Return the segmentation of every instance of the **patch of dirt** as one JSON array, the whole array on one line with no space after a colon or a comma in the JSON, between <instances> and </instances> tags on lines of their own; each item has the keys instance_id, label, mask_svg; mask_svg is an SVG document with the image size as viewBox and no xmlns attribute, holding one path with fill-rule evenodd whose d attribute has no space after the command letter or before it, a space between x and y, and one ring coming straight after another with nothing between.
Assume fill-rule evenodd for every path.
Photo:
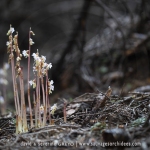
<instances>
[{"instance_id":1,"label":"patch of dirt","mask_svg":"<svg viewBox=\"0 0 150 150\"><path fill-rule=\"evenodd\" d=\"M150 93L141 91L140 90L144 88L138 89L130 93L126 97L122 97L115 95L111 95L111 90L114 89L109 88L106 93L98 92L100 93L87 93L76 98L70 102L63 99L57 103L57 109L54 114L50 116L51 118L51 126L48 118L47 125L43 128L35 128L29 129L29 132L17 135L15 133L15 122L14 118L10 117L1 117L0 122L0 148L11 149L23 149L21 148L30 149L57 149L55 150L64 149L81 149L85 150L106 149L148 149L150 146L149 138L150 136L150 127L149 123L150 117ZM64 117L64 101L66 105L66 123Z\"/></svg>"}]
</instances>

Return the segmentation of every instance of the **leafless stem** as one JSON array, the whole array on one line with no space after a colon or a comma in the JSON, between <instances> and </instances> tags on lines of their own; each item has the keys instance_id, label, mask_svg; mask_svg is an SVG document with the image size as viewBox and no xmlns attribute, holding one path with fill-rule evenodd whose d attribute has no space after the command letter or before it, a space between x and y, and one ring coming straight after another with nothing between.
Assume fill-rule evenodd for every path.
<instances>
[{"instance_id":1,"label":"leafless stem","mask_svg":"<svg viewBox=\"0 0 150 150\"><path fill-rule=\"evenodd\" d=\"M21 69L20 78L20 86L21 94L21 98L22 108L21 106L22 110L21 108L22 114L22 118L23 128L23 132L27 132L28 131L27 126L26 112L25 98L24 93L24 87L23 74L22 70Z\"/></svg>"},{"instance_id":2,"label":"leafless stem","mask_svg":"<svg viewBox=\"0 0 150 150\"><path fill-rule=\"evenodd\" d=\"M49 102L48 99L48 71L46 71L46 85L45 83L46 87L45 86L46 90L46 112L48 109L48 113L50 109L50 104L47 102ZM51 122L50 112L49 115L49 122Z\"/></svg>"},{"instance_id":3,"label":"leafless stem","mask_svg":"<svg viewBox=\"0 0 150 150\"><path fill-rule=\"evenodd\" d=\"M30 95L30 86L29 82L30 70L30 54L31 48L30 41L31 33L31 29L30 27L29 34L29 51L28 64L28 75L27 79L28 87L28 101L29 105L30 117L30 121L31 129L33 127L33 123L32 114L31 104Z\"/></svg>"},{"instance_id":4,"label":"leafless stem","mask_svg":"<svg viewBox=\"0 0 150 150\"><path fill-rule=\"evenodd\" d=\"M46 106L45 93L44 84L43 77L41 77L41 83L42 87L43 99L44 112L43 121L43 128L45 126L46 122L46 117L47 111L46 110Z\"/></svg>"},{"instance_id":5,"label":"leafless stem","mask_svg":"<svg viewBox=\"0 0 150 150\"><path fill-rule=\"evenodd\" d=\"M67 122L66 115L66 102L64 102L64 122L66 123Z\"/></svg>"}]
</instances>

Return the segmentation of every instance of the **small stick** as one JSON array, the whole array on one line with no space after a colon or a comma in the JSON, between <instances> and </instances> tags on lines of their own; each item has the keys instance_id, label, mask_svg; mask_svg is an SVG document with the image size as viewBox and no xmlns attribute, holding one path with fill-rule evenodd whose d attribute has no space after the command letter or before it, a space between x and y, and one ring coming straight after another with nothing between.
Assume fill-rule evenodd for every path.
<instances>
[{"instance_id":1,"label":"small stick","mask_svg":"<svg viewBox=\"0 0 150 150\"><path fill-rule=\"evenodd\" d=\"M64 99L64 122L66 123L67 122L66 115L66 101Z\"/></svg>"}]
</instances>

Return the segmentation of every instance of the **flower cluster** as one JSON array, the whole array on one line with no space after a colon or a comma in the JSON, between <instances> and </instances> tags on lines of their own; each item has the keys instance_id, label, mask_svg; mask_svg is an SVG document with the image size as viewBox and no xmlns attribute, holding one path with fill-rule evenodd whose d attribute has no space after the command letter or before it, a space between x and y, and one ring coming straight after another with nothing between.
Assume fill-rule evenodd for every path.
<instances>
[{"instance_id":1,"label":"flower cluster","mask_svg":"<svg viewBox=\"0 0 150 150\"><path fill-rule=\"evenodd\" d=\"M51 94L54 89L54 84L53 86L54 81L52 80L47 82L49 83L48 84L49 94Z\"/></svg>"},{"instance_id":2,"label":"flower cluster","mask_svg":"<svg viewBox=\"0 0 150 150\"><path fill-rule=\"evenodd\" d=\"M34 72L38 72L38 76L41 77L41 76L45 76L47 71L50 69L51 69L52 65L51 63L48 64L44 61L46 61L46 57L42 55L40 58L39 54L37 49L37 53L33 53L32 55L34 59L34 63L33 70Z\"/></svg>"},{"instance_id":3,"label":"flower cluster","mask_svg":"<svg viewBox=\"0 0 150 150\"><path fill-rule=\"evenodd\" d=\"M53 116L54 114L57 109L57 104L53 104L55 105L51 106L50 111Z\"/></svg>"},{"instance_id":4,"label":"flower cluster","mask_svg":"<svg viewBox=\"0 0 150 150\"><path fill-rule=\"evenodd\" d=\"M33 72L36 73L37 73L38 77L41 77L39 78L46 76L48 70L52 68L52 64L51 63L47 64L49 63L46 63L46 57L42 55L40 58L39 53L37 50L37 53L33 53L32 55L34 59ZM51 92L54 91L54 81L52 80L50 81L48 81L48 88L49 94L53 93ZM36 81L35 79L30 81L29 80L29 84L35 88L36 86ZM24 50L23 53L24 57L28 57L27 54L28 56L28 52Z\"/></svg>"},{"instance_id":5,"label":"flower cluster","mask_svg":"<svg viewBox=\"0 0 150 150\"><path fill-rule=\"evenodd\" d=\"M23 50L23 52L22 53L25 58L29 57L29 50Z\"/></svg>"},{"instance_id":6,"label":"flower cluster","mask_svg":"<svg viewBox=\"0 0 150 150\"><path fill-rule=\"evenodd\" d=\"M7 53L12 53L10 52L13 51L12 46L13 36L12 38L12 33L15 31L13 27L12 28L10 24L10 28L7 33L7 36L9 36L9 41L6 42L7 49ZM11 57L13 56L9 56L9 58ZM12 54L10 54L10 55L11 55Z\"/></svg>"},{"instance_id":7,"label":"flower cluster","mask_svg":"<svg viewBox=\"0 0 150 150\"><path fill-rule=\"evenodd\" d=\"M14 32L15 31L13 27L10 27L10 28L7 33L8 36Z\"/></svg>"},{"instance_id":8,"label":"flower cluster","mask_svg":"<svg viewBox=\"0 0 150 150\"><path fill-rule=\"evenodd\" d=\"M31 80L30 79L30 57L31 47L34 43L32 39L31 40L31 35L35 35L31 29L31 27L29 31L29 48L28 50L24 50L21 52L18 45L18 31L13 37L14 28L10 26L10 28L7 33L9 39L6 44L7 46L7 51L9 54L9 63L11 63L13 84L14 94L14 99L16 111L16 133L28 132L26 113L25 95L24 90L23 69L20 62L22 60L22 56L29 59L28 60L28 70L27 74L28 92L28 103L30 115L30 127L43 127L46 125L47 121L47 111L49 106L49 102L48 94L52 93L54 89L54 82L53 80L49 80L48 76L48 72L50 68L51 70L52 64L50 63L46 63L46 57L42 55L40 56L39 57L39 52L35 53L32 54L34 61L33 67L33 71L35 75L35 79ZM35 122L33 122L32 114L33 110L32 109L32 105L30 93L30 86L34 86L32 87L36 89L33 93L34 105L34 116ZM52 107L51 113L54 114L54 113L57 108L57 104ZM0 84L7 84L7 81L3 80L0 77ZM4 74L3 70L0 69L0 74L2 75ZM8 69L8 65L5 65L4 68L6 70ZM18 81L20 86L19 89L21 90L18 90ZM0 99L1 104L4 101ZM16 78L16 72L17 73L17 77L19 78Z\"/></svg>"},{"instance_id":9,"label":"flower cluster","mask_svg":"<svg viewBox=\"0 0 150 150\"><path fill-rule=\"evenodd\" d=\"M40 114L43 114L44 112L44 106L42 104L40 107Z\"/></svg>"},{"instance_id":10,"label":"flower cluster","mask_svg":"<svg viewBox=\"0 0 150 150\"><path fill-rule=\"evenodd\" d=\"M29 44L32 45L34 44L33 40L30 38L29 40Z\"/></svg>"},{"instance_id":11,"label":"flower cluster","mask_svg":"<svg viewBox=\"0 0 150 150\"><path fill-rule=\"evenodd\" d=\"M46 61L46 57L44 56L42 56L40 57L37 49L37 53L33 53L32 55L34 59L34 63L33 70L34 72L38 72L39 77L44 76L45 76L47 71L52 68L52 64L50 63L48 64L44 61Z\"/></svg>"},{"instance_id":12,"label":"flower cluster","mask_svg":"<svg viewBox=\"0 0 150 150\"><path fill-rule=\"evenodd\" d=\"M33 86L34 89L36 87L36 83L35 78L34 80L30 80L29 83L32 87Z\"/></svg>"}]
</instances>

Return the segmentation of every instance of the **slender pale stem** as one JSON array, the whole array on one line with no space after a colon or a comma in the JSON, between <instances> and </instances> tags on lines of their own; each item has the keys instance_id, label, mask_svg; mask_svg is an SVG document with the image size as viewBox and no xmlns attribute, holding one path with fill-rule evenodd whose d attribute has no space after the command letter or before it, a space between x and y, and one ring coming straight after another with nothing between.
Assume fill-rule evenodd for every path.
<instances>
[{"instance_id":1,"label":"slender pale stem","mask_svg":"<svg viewBox=\"0 0 150 150\"><path fill-rule=\"evenodd\" d=\"M23 120L23 95L22 91L23 93L22 89L21 76L20 74L19 77L20 87L21 99L21 113L20 111L21 114L20 115Z\"/></svg>"},{"instance_id":2,"label":"slender pale stem","mask_svg":"<svg viewBox=\"0 0 150 150\"><path fill-rule=\"evenodd\" d=\"M45 90L46 88L46 106L48 106L48 72L46 70L46 83L45 86L46 84Z\"/></svg>"},{"instance_id":3,"label":"slender pale stem","mask_svg":"<svg viewBox=\"0 0 150 150\"><path fill-rule=\"evenodd\" d=\"M51 116L49 110L50 112L50 104L48 100L48 71L46 71L46 82L45 86L46 84L45 90L46 88L46 112L48 109L49 119L50 124L51 122Z\"/></svg>"},{"instance_id":4,"label":"slender pale stem","mask_svg":"<svg viewBox=\"0 0 150 150\"><path fill-rule=\"evenodd\" d=\"M29 34L29 51L28 64L28 74L27 78L28 88L28 100L30 115L30 121L31 129L33 127L33 123L32 114L31 104L30 95L30 86L29 82L30 72L30 52L31 48L30 41L31 33L31 29L30 27Z\"/></svg>"},{"instance_id":5,"label":"slender pale stem","mask_svg":"<svg viewBox=\"0 0 150 150\"><path fill-rule=\"evenodd\" d=\"M12 32L9 37L11 45L11 50L10 54L11 53L10 55L12 72L13 85L14 93L14 97L16 112L16 133L19 134L17 133L22 132L22 128L21 117L20 119L21 115L20 108L19 99L17 85L16 79L15 68L14 61L13 46L13 39ZM11 29L11 26L10 27Z\"/></svg>"},{"instance_id":6,"label":"slender pale stem","mask_svg":"<svg viewBox=\"0 0 150 150\"><path fill-rule=\"evenodd\" d=\"M43 104L45 107L45 93L44 84L43 77L41 77L41 82L43 95Z\"/></svg>"},{"instance_id":7,"label":"slender pale stem","mask_svg":"<svg viewBox=\"0 0 150 150\"><path fill-rule=\"evenodd\" d=\"M22 110L22 114L23 128L23 132L27 132L28 131L27 126L26 112L25 98L24 93L24 87L23 74L22 70L21 69L20 78L20 84L21 96L22 108L21 112Z\"/></svg>"},{"instance_id":8,"label":"slender pale stem","mask_svg":"<svg viewBox=\"0 0 150 150\"><path fill-rule=\"evenodd\" d=\"M37 116L36 105L37 105L35 92L34 90L33 95L34 106L34 110L35 122L35 127L37 127Z\"/></svg>"},{"instance_id":9,"label":"slender pale stem","mask_svg":"<svg viewBox=\"0 0 150 150\"><path fill-rule=\"evenodd\" d=\"M40 106L40 84L38 74L37 76L37 81L36 92L37 98L36 96L37 101L36 112L37 118L37 122L36 120L37 124L37 127L40 127L41 125L41 119Z\"/></svg>"},{"instance_id":10,"label":"slender pale stem","mask_svg":"<svg viewBox=\"0 0 150 150\"><path fill-rule=\"evenodd\" d=\"M13 82L14 96L15 103L16 113L16 132L17 134L21 132L22 128L20 127L22 127L20 115L20 109L19 98L17 88L16 78L15 71L14 62L14 58L12 57L11 60L12 75ZM11 52L11 55L13 56L13 52Z\"/></svg>"},{"instance_id":11,"label":"slender pale stem","mask_svg":"<svg viewBox=\"0 0 150 150\"><path fill-rule=\"evenodd\" d=\"M49 96L47 100L48 101L47 108L48 106L48 111L49 117L48 115L49 121L50 126L51 124L51 118L50 107Z\"/></svg>"},{"instance_id":12,"label":"slender pale stem","mask_svg":"<svg viewBox=\"0 0 150 150\"><path fill-rule=\"evenodd\" d=\"M13 46L12 40L13 36L12 38L12 32L11 35L9 37L11 45L11 49L10 54L11 52L10 56L11 62L12 74L13 84L14 94L14 98L16 111L16 115L19 115L19 112L17 104L17 98L16 94L15 81L16 78L15 73L14 60L13 48L12 44ZM11 24L10 27L11 29Z\"/></svg>"},{"instance_id":13,"label":"slender pale stem","mask_svg":"<svg viewBox=\"0 0 150 150\"><path fill-rule=\"evenodd\" d=\"M11 62L12 74L13 84L14 94L14 98L15 104L16 114L19 115L18 107L17 102L16 92L15 87L15 79L14 75L15 77L14 70L15 72L14 63L14 58L11 58ZM11 55L12 55L12 54L11 53Z\"/></svg>"},{"instance_id":14,"label":"slender pale stem","mask_svg":"<svg viewBox=\"0 0 150 150\"><path fill-rule=\"evenodd\" d=\"M16 79L15 71L14 62L14 58L12 57L11 61L12 71L13 85L14 91L14 95L16 110L16 133L18 133L22 132L22 128L21 117L20 119L21 115L20 106L19 100L18 89ZM13 53L12 54L13 56Z\"/></svg>"},{"instance_id":15,"label":"slender pale stem","mask_svg":"<svg viewBox=\"0 0 150 150\"><path fill-rule=\"evenodd\" d=\"M39 100L38 93L38 89L39 81L38 83L38 78L37 76L36 83L37 81L36 88L36 104L35 117L35 126L38 127L38 120L39 120L38 116L39 110L38 111L39 105Z\"/></svg>"},{"instance_id":16,"label":"slender pale stem","mask_svg":"<svg viewBox=\"0 0 150 150\"><path fill-rule=\"evenodd\" d=\"M41 128L41 117L40 104L41 106L40 101L41 97L40 96L40 78L38 76L39 84L38 89L38 93L39 105L38 110L39 108L39 125Z\"/></svg>"},{"instance_id":17,"label":"slender pale stem","mask_svg":"<svg viewBox=\"0 0 150 150\"><path fill-rule=\"evenodd\" d=\"M43 122L43 128L46 124L46 113L47 115L46 106L45 93L44 84L43 77L41 77L42 90L43 96L43 105L44 109Z\"/></svg>"},{"instance_id":18,"label":"slender pale stem","mask_svg":"<svg viewBox=\"0 0 150 150\"><path fill-rule=\"evenodd\" d=\"M64 102L64 122L66 123L67 122L66 115L66 102Z\"/></svg>"}]
</instances>

